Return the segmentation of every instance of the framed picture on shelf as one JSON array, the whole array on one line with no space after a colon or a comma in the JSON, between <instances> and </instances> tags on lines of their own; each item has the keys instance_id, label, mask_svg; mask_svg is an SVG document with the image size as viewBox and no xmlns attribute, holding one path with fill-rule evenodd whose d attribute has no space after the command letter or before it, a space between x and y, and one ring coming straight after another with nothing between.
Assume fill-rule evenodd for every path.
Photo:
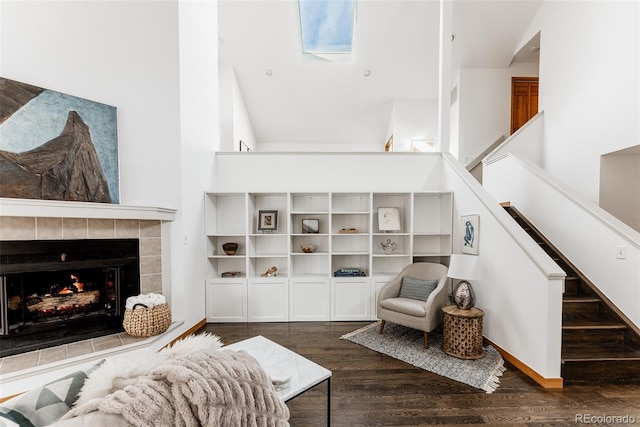
<instances>
[{"instance_id":1,"label":"framed picture on shelf","mask_svg":"<svg viewBox=\"0 0 640 427\"><path fill-rule=\"evenodd\" d=\"M461 253L467 254L478 255L479 237L479 215L475 214L465 215L461 217L461 234L462 238L461 245Z\"/></svg>"},{"instance_id":2,"label":"framed picture on shelf","mask_svg":"<svg viewBox=\"0 0 640 427\"><path fill-rule=\"evenodd\" d=\"M382 207L378 209L378 213L379 231L401 231L400 218L400 212L398 207Z\"/></svg>"},{"instance_id":3,"label":"framed picture on shelf","mask_svg":"<svg viewBox=\"0 0 640 427\"><path fill-rule=\"evenodd\" d=\"M302 233L309 234L315 234L319 233L319 219L302 219Z\"/></svg>"},{"instance_id":4,"label":"framed picture on shelf","mask_svg":"<svg viewBox=\"0 0 640 427\"><path fill-rule=\"evenodd\" d=\"M278 227L278 210L259 210L258 221L258 230L263 231L277 231Z\"/></svg>"}]
</instances>

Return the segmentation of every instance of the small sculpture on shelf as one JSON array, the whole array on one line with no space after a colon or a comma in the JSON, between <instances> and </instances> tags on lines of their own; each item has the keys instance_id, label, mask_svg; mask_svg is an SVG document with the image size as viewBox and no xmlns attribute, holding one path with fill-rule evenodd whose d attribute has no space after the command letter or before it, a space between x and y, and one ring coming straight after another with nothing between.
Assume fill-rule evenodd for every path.
<instances>
[{"instance_id":1,"label":"small sculpture on shelf","mask_svg":"<svg viewBox=\"0 0 640 427\"><path fill-rule=\"evenodd\" d=\"M227 271L221 273L221 277L227 277L225 278L232 277L239 277L243 274L241 272L237 271Z\"/></svg>"},{"instance_id":2,"label":"small sculpture on shelf","mask_svg":"<svg viewBox=\"0 0 640 427\"><path fill-rule=\"evenodd\" d=\"M380 242L380 245L385 253L385 254L389 255L393 253L397 248L397 244L396 243L391 241L391 239L387 239L386 242Z\"/></svg>"},{"instance_id":3,"label":"small sculpture on shelf","mask_svg":"<svg viewBox=\"0 0 640 427\"><path fill-rule=\"evenodd\" d=\"M303 253L312 253L315 251L316 247L315 245L311 244L304 244L300 247Z\"/></svg>"},{"instance_id":4,"label":"small sculpture on shelf","mask_svg":"<svg viewBox=\"0 0 640 427\"><path fill-rule=\"evenodd\" d=\"M273 266L274 267L269 268L265 273L261 274L261 277L269 277L276 276L277 271L277 267Z\"/></svg>"}]
</instances>

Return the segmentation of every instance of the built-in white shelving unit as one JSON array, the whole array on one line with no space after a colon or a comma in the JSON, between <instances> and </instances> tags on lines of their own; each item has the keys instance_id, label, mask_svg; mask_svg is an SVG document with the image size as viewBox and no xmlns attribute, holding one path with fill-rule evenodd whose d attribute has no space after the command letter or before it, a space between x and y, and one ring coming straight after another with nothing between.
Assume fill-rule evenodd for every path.
<instances>
[{"instance_id":1,"label":"built-in white shelving unit","mask_svg":"<svg viewBox=\"0 0 640 427\"><path fill-rule=\"evenodd\" d=\"M452 242L452 192L366 192L344 193L301 192L297 193L205 193L205 218L207 253L207 322L251 322L357 320L375 320L376 298L380 288L391 279L405 266L415 261L439 260L450 255ZM399 227L392 230L380 229L379 208L392 208ZM259 230L260 212L277 213L277 226L270 230ZM334 277L334 272L344 268L354 268L364 272L366 276ZM238 251L232 255L225 254L222 245L229 242L238 243ZM316 249L309 254L300 248L304 245L313 245ZM277 267L276 275L262 276L272 267ZM381 244L393 245L394 251L386 252Z\"/></svg>"}]
</instances>

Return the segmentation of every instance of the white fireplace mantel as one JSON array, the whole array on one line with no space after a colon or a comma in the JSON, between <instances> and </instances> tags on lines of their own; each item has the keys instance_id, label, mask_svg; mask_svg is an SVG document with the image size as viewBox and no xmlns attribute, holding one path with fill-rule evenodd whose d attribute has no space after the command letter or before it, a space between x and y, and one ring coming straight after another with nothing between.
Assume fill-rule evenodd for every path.
<instances>
[{"instance_id":1,"label":"white fireplace mantel","mask_svg":"<svg viewBox=\"0 0 640 427\"><path fill-rule=\"evenodd\" d=\"M0 198L0 216L25 217L47 217L70 218L117 219L131 219L152 220L171 221L175 219L176 210L167 208L126 206L118 204L43 200Z\"/></svg>"}]
</instances>

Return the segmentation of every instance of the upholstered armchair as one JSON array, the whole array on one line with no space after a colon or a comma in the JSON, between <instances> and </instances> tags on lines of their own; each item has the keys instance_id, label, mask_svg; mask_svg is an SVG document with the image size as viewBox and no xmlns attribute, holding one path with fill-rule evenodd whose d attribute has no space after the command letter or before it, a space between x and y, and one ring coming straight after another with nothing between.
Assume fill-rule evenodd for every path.
<instances>
[{"instance_id":1,"label":"upholstered armchair","mask_svg":"<svg viewBox=\"0 0 640 427\"><path fill-rule=\"evenodd\" d=\"M421 262L408 265L390 282L380 290L377 303L377 316L381 321L379 332L382 334L386 321L394 323L418 330L424 331L424 347L428 349L428 333L437 328L442 322L442 307L448 305L447 278L448 268L442 264Z\"/></svg>"}]
</instances>

